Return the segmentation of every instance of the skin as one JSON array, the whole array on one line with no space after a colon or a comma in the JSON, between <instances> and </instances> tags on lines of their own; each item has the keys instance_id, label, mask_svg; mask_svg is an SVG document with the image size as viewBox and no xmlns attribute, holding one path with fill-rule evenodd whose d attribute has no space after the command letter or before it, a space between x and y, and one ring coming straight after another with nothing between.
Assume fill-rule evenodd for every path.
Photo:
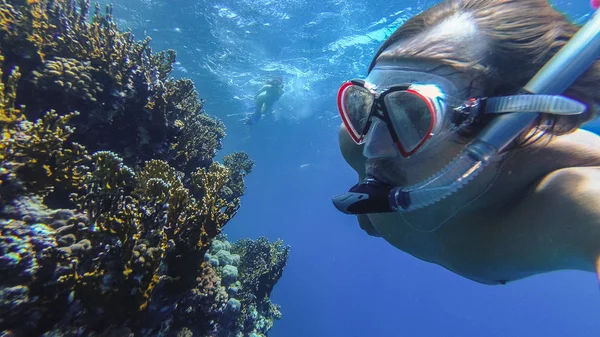
<instances>
[{"instance_id":1,"label":"skin","mask_svg":"<svg viewBox=\"0 0 600 337\"><path fill-rule=\"evenodd\" d=\"M464 277L483 284L502 284L541 273L567 269L596 271L596 261L600 253L600 136L579 129L573 133L508 153L503 160L491 164L467 186L450 197L423 209L404 214L394 213L370 214L358 217L362 228L384 239L397 248L422 260L437 264ZM346 161L358 174L361 181L367 173L392 184L397 176L410 176L411 167L402 167L407 160L399 157L368 160L362 154L363 146L355 145L342 124L339 133L340 149ZM447 163L447 157L434 155L420 161L416 170L441 167ZM479 194L477 199L462 209L438 229L431 232L422 232L433 229L456 210L456 205L463 205ZM449 142L441 147L450 148L463 146Z\"/></svg>"}]
</instances>

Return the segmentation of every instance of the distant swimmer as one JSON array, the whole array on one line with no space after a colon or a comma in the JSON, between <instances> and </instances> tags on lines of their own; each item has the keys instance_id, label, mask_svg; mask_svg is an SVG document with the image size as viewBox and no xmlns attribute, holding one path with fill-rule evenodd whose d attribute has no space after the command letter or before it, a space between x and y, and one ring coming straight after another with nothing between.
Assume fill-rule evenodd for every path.
<instances>
[{"instance_id":1,"label":"distant swimmer","mask_svg":"<svg viewBox=\"0 0 600 337\"><path fill-rule=\"evenodd\" d=\"M272 111L274 103L278 101L284 93L283 89L284 85L281 78L274 78L266 81L264 86L259 90L255 96L255 111L253 115L246 120L245 124L250 125L260 120L264 114L273 112Z\"/></svg>"}]
</instances>

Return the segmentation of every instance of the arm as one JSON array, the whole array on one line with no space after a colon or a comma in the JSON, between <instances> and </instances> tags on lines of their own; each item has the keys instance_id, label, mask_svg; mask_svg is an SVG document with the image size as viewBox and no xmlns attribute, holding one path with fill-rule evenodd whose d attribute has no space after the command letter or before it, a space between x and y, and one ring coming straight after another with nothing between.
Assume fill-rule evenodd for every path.
<instances>
[{"instance_id":1,"label":"arm","mask_svg":"<svg viewBox=\"0 0 600 337\"><path fill-rule=\"evenodd\" d=\"M270 85L264 85L255 95L255 99L262 93L267 91L270 87Z\"/></svg>"}]
</instances>

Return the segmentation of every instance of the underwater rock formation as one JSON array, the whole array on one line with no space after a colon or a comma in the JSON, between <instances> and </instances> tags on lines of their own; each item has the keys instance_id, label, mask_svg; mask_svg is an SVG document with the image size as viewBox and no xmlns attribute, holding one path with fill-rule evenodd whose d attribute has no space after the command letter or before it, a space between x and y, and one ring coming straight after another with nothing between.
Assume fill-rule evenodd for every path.
<instances>
[{"instance_id":1,"label":"underwater rock formation","mask_svg":"<svg viewBox=\"0 0 600 337\"><path fill-rule=\"evenodd\" d=\"M109 6L103 14L98 7L90 18L88 0L0 0L0 274L0 336L264 336L281 315L278 307L270 302L269 294L285 267L289 250L279 241L270 244L267 239L243 240L232 245L219 233L239 209L246 175L252 172L254 162L243 151L224 156L223 165L213 160L226 133L222 122L204 113L203 103L190 80L169 78L176 55L174 51L152 53L148 39L137 43L130 33L118 31Z\"/></svg>"}]
</instances>

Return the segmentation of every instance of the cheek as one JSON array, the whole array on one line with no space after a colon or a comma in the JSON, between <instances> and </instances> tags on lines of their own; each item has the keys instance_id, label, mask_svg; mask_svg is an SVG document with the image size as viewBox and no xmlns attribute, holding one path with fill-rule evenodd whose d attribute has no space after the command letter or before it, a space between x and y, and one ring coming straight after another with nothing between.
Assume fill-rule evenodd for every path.
<instances>
[{"instance_id":1,"label":"cheek","mask_svg":"<svg viewBox=\"0 0 600 337\"><path fill-rule=\"evenodd\" d=\"M364 163L366 159L362 154L363 150L363 145L357 145L350 137L347 132L345 127L342 125L339 129L338 137L340 150L343 156L346 161L352 168L360 173L360 172L364 171Z\"/></svg>"},{"instance_id":2,"label":"cheek","mask_svg":"<svg viewBox=\"0 0 600 337\"><path fill-rule=\"evenodd\" d=\"M356 151L356 148L360 146L354 143L347 131L346 127L342 124L339 129L338 132L338 138L340 149L344 155L345 156L347 155L344 153L350 153Z\"/></svg>"}]
</instances>

